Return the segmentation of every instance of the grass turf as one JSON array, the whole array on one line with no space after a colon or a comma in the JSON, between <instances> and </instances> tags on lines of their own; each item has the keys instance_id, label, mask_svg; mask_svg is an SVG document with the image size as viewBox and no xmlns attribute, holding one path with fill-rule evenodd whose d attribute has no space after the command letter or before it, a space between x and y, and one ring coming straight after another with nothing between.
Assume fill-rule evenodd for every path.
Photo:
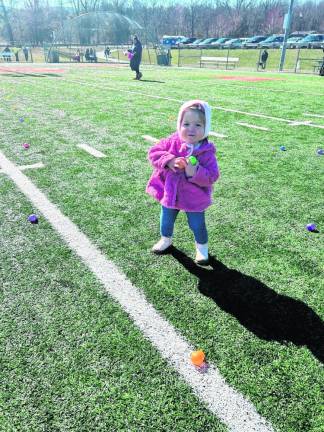
<instances>
[{"instance_id":1,"label":"grass turf","mask_svg":"<svg viewBox=\"0 0 324 432\"><path fill-rule=\"evenodd\" d=\"M283 122L216 110L213 114L213 130L229 136L223 140L215 139L222 176L215 188L215 203L207 212L213 268L206 270L198 269L192 262L193 240L183 215L179 216L175 231L175 250L172 255L152 258L149 249L158 236L159 206L143 193L151 170L146 160L148 145L141 137L144 133L160 138L174 131L179 103L170 99L206 98L211 105L291 119L311 119L303 113L323 114L323 86L321 78L266 74L281 81L256 82L228 82L217 78L225 72L144 68L144 82L134 82L128 69L72 68L60 78L1 76L1 148L8 158L20 165L43 161L46 168L25 172L101 250L120 267L134 284L143 290L149 300L192 344L205 350L209 361L214 362L228 382L250 399L277 430L320 432L324 421L322 411L323 353L320 349L323 313L322 194L320 181L324 160L315 153L323 141L323 130L304 126L292 127ZM225 430L165 363L124 314L104 293L98 282L60 240L42 217L38 226L27 225L27 215L36 212L5 176L1 175L1 278L3 282L1 324L3 386L1 392L2 430L180 430ZM108 158L97 160L75 146L80 143L86 143L107 154ZM236 120L269 127L270 133L237 126ZM310 233L304 229L307 222L317 222L320 233ZM24 141L32 144L28 152L20 146ZM324 119L313 119L314 123L324 124ZM281 145L286 145L286 153L279 150Z\"/></svg>"}]
</instances>

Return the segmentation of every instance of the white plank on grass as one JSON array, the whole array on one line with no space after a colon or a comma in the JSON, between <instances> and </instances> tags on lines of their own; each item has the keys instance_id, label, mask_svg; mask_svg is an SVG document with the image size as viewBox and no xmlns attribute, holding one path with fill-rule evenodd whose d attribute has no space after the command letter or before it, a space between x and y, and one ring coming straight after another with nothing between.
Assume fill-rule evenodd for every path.
<instances>
[{"instance_id":1,"label":"white plank on grass","mask_svg":"<svg viewBox=\"0 0 324 432\"><path fill-rule=\"evenodd\" d=\"M76 146L84 150L95 157L99 158L103 158L107 156L106 155L99 151L91 147L86 144L79 144Z\"/></svg>"},{"instance_id":2,"label":"white plank on grass","mask_svg":"<svg viewBox=\"0 0 324 432\"><path fill-rule=\"evenodd\" d=\"M194 392L221 421L233 432L274 432L271 424L258 414L252 403L246 399L237 391L227 384L216 366L212 363L204 375L193 367L189 360L190 354L194 349L179 333L147 300L142 291L135 287L119 270L115 265L105 257L102 253L78 227L67 217L33 184L31 180L0 151L0 166L18 187L59 234L71 250L77 254L103 285L110 296L115 299L167 362L175 369L193 390Z\"/></svg>"},{"instance_id":3,"label":"white plank on grass","mask_svg":"<svg viewBox=\"0 0 324 432\"><path fill-rule=\"evenodd\" d=\"M143 135L142 138L149 142L154 143L156 143L160 140L149 135Z\"/></svg>"},{"instance_id":4,"label":"white plank on grass","mask_svg":"<svg viewBox=\"0 0 324 432\"><path fill-rule=\"evenodd\" d=\"M239 125L250 128L266 131L269 131L270 129L266 127L263 127L250 124L242 122L235 122Z\"/></svg>"}]
</instances>

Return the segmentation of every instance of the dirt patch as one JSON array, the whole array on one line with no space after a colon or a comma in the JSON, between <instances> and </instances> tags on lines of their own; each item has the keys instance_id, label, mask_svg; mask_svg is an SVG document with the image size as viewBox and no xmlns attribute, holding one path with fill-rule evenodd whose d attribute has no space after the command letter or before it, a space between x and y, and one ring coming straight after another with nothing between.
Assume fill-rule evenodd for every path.
<instances>
[{"instance_id":1,"label":"dirt patch","mask_svg":"<svg viewBox=\"0 0 324 432\"><path fill-rule=\"evenodd\" d=\"M231 80L247 82L269 81L283 81L283 79L279 78L275 78L257 77L253 77L235 76L217 76L215 77L216 79Z\"/></svg>"}]
</instances>

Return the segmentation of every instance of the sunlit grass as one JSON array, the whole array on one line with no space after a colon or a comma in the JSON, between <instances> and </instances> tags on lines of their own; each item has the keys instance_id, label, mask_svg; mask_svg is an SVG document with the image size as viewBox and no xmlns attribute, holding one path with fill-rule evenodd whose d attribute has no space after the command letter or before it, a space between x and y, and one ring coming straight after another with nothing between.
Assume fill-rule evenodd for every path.
<instances>
[{"instance_id":1,"label":"sunlit grass","mask_svg":"<svg viewBox=\"0 0 324 432\"><path fill-rule=\"evenodd\" d=\"M117 265L159 311L196 347L204 349L208 360L216 365L228 382L245 395L280 432L320 432L323 422L321 386L323 379L320 322L323 318L322 185L323 156L316 154L323 141L323 130L304 126L293 127L284 122L213 109L212 130L228 135L228 139L215 139L222 177L215 186L214 203L206 213L214 268L202 270L193 265L194 241L183 214L175 225L175 254L157 257L151 255L150 248L159 236L159 205L143 192L151 170L146 158L149 145L141 136L147 134L160 138L174 131L180 101L196 97L208 100L210 105L293 120L312 120L315 124L324 125L324 119L307 117L304 113L323 114L323 84L320 77L266 74L280 80L260 82L228 81L220 79L225 72L143 67L144 82L132 81L133 73L127 69L78 69L77 65L60 77L50 78L0 76L3 93L1 111L0 150L18 165L43 161L45 169L25 171L27 176ZM221 431L226 430L202 405L135 327L122 310L105 293L96 279L64 244L42 216L38 225L27 224L28 215L37 211L4 175L0 174L1 248L1 362L2 376L0 429L32 431L50 430ZM109 156L99 161L76 147L83 141ZM269 127L269 132L243 128L237 121ZM317 224L319 233L309 233L304 226L311 221ZM24 141L32 144L28 152L20 146Z\"/></svg>"}]
</instances>

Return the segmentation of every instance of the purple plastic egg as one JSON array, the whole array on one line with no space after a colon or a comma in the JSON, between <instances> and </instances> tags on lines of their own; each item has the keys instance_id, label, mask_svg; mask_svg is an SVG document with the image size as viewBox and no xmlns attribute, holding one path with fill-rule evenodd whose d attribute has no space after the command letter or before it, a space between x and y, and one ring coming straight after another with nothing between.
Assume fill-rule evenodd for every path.
<instances>
[{"instance_id":1,"label":"purple plastic egg","mask_svg":"<svg viewBox=\"0 0 324 432\"><path fill-rule=\"evenodd\" d=\"M318 155L324 155L324 149L318 149L317 152Z\"/></svg>"},{"instance_id":2,"label":"purple plastic egg","mask_svg":"<svg viewBox=\"0 0 324 432\"><path fill-rule=\"evenodd\" d=\"M316 230L316 225L314 223L310 223L306 225L307 230L312 232Z\"/></svg>"},{"instance_id":3,"label":"purple plastic egg","mask_svg":"<svg viewBox=\"0 0 324 432\"><path fill-rule=\"evenodd\" d=\"M28 221L33 224L37 224L38 223L38 219L37 215L33 214L32 214L28 217Z\"/></svg>"},{"instance_id":4,"label":"purple plastic egg","mask_svg":"<svg viewBox=\"0 0 324 432\"><path fill-rule=\"evenodd\" d=\"M26 143L23 143L23 147L26 149L30 148L30 144Z\"/></svg>"}]
</instances>

